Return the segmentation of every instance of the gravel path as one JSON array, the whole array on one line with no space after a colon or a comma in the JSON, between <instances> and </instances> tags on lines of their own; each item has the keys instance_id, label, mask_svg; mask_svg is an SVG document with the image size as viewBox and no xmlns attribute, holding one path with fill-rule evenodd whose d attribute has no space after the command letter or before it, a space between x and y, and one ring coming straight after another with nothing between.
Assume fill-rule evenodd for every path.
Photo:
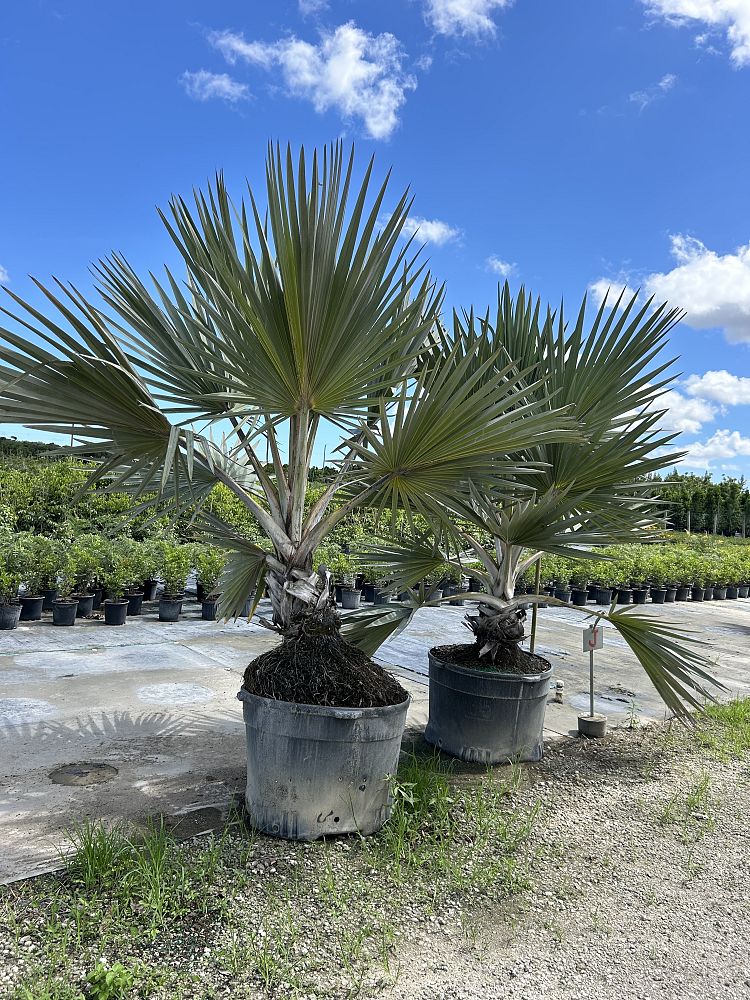
<instances>
[{"instance_id":1,"label":"gravel path","mask_svg":"<svg viewBox=\"0 0 750 1000\"><path fill-rule=\"evenodd\" d=\"M750 997L750 759L716 760L682 733L656 728L642 731L615 732L600 744L573 740L552 746L526 794L541 797L544 809L537 826L533 888L506 905L476 911L473 919L413 942L401 956L401 973L395 985L379 994L385 1000L493 1000L499 998L574 1000L595 997L605 1000L704 1000L714 994L733 1000Z\"/></svg>"}]
</instances>

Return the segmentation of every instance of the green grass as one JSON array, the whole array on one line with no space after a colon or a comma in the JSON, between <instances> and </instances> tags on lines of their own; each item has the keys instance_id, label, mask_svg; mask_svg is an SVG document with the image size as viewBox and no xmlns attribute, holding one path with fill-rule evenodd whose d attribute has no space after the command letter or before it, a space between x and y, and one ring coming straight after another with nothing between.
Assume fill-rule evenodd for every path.
<instances>
[{"instance_id":1,"label":"green grass","mask_svg":"<svg viewBox=\"0 0 750 1000\"><path fill-rule=\"evenodd\" d=\"M750 698L732 700L726 703L710 705L705 711L703 719L699 720L696 735L699 745L724 759L741 756L750 750Z\"/></svg>"},{"instance_id":2,"label":"green grass","mask_svg":"<svg viewBox=\"0 0 750 1000\"><path fill-rule=\"evenodd\" d=\"M234 812L222 834L179 844L160 821L138 831L88 822L72 830L63 872L18 884L0 900L0 941L10 947L22 972L10 996L15 1000L82 1000L215 998L218 985L231 984L233 998L295 997L322 989L325 996L355 997L376 983L399 975L398 940L411 920L436 920L442 908L460 902L465 909L483 898L502 899L526 885L527 842L537 816L535 807L522 806L515 796L522 772L516 767L479 775L458 774L440 755L406 755L392 783L394 817L376 837L335 838L310 844L290 843L258 835Z\"/></svg>"}]
</instances>

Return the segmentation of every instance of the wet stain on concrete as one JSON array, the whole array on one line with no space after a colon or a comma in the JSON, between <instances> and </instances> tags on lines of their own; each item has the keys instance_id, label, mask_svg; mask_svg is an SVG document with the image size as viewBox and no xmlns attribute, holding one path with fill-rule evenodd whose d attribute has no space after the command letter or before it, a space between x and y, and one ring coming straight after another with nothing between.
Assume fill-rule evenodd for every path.
<instances>
[{"instance_id":1,"label":"wet stain on concrete","mask_svg":"<svg viewBox=\"0 0 750 1000\"><path fill-rule=\"evenodd\" d=\"M88 786L108 782L118 775L118 769L108 764L93 762L82 762L65 765L56 769L49 774L49 778L53 783L68 786Z\"/></svg>"}]
</instances>

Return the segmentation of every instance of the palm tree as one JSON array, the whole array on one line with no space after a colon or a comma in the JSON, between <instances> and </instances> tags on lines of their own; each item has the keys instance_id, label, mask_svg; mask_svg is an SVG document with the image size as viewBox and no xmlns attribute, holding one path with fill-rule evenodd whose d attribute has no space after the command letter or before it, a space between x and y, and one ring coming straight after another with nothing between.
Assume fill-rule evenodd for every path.
<instances>
[{"instance_id":1,"label":"palm tree","mask_svg":"<svg viewBox=\"0 0 750 1000\"><path fill-rule=\"evenodd\" d=\"M483 586L479 616L468 619L487 660L512 659L525 630L518 625L529 597L515 598L516 581L546 553L597 559L597 546L652 538L663 514L653 473L672 465L682 456L669 448L676 435L660 432L659 399L676 377L666 373L673 362L660 357L670 330L681 318L681 311L647 301L638 307L636 294L625 301L622 294L610 308L604 300L588 326L585 297L574 323L568 328L562 309L540 318L540 303L521 290L514 302L507 283L499 290L497 311L492 323L487 315L476 329L456 323L451 336L445 330L435 351L442 358L457 350L457 357L471 357L485 380L494 378L483 362L501 346L523 373L524 402L545 409L550 416L559 407L576 417L584 438L539 442L516 453L517 469L501 488L485 480L468 480L446 503L452 517L430 518L429 527L404 545L390 540L369 548L363 556L394 581L394 589L405 590L445 563L462 569L471 561L471 573ZM715 684L700 653L669 623L634 613L628 607L590 614L611 622L630 646L668 707L679 716L702 704L708 695L705 683ZM408 606L360 614L346 626L366 646L368 632L378 645L394 629L403 627L418 606L439 603L415 592Z\"/></svg>"},{"instance_id":2,"label":"palm tree","mask_svg":"<svg viewBox=\"0 0 750 1000\"><path fill-rule=\"evenodd\" d=\"M47 316L6 289L21 311L3 310L34 337L4 329L0 353L0 419L60 433L76 432L78 452L101 456L92 483L107 478L110 489L131 491L143 508L192 513L197 524L230 553L223 581L222 613L238 614L250 593L270 595L274 626L282 632L301 609L322 607L328 601L328 573L314 564L316 549L343 518L362 505L398 510L412 523L418 514L439 519L460 485L472 480L494 490L516 475L516 456L581 437L574 420L548 397L533 375L510 361L505 343L489 344L485 331L473 329L471 349L463 339L450 346L434 333L442 295L403 232L411 202L407 191L384 219L388 177L369 198L373 161L355 189L353 156L337 145L310 159L271 147L267 158L265 211L251 193L235 208L219 175L206 193L196 192L193 208L176 196L162 219L186 267L184 282L169 270L148 289L122 255L103 260L95 270L103 302L95 305L71 286L38 287L53 308ZM264 546L239 536L201 508L217 482L231 490L255 517L268 541ZM305 497L316 439L324 426L339 428L342 441L337 471L318 500L306 512Z\"/></svg>"}]
</instances>

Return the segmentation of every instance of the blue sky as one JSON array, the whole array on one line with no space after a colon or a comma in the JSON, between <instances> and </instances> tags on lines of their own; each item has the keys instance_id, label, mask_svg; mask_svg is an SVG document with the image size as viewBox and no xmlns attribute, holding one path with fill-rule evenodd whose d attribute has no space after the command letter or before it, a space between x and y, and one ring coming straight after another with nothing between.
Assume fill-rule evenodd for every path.
<instances>
[{"instance_id":1,"label":"blue sky","mask_svg":"<svg viewBox=\"0 0 750 1000\"><path fill-rule=\"evenodd\" d=\"M410 184L416 197L412 216L437 277L447 282L449 304L483 307L494 299L498 277L574 306L588 287L594 299L606 285L640 287L688 311L671 340L683 374L666 418L688 450L685 471L750 474L750 0L383 0L379 3L302 0L202 3L180 0L113 5L89 0L28 0L5 11L0 31L0 86L3 98L0 169L0 278L21 296L38 301L28 274L47 280L53 274L90 291L89 262L120 249L142 273L175 258L155 211L174 192L187 194L220 167L238 195L245 177L259 190L267 140L319 145L341 136L355 142L361 161L375 153L379 172L394 167L393 196ZM8 426L2 432L39 437Z\"/></svg>"}]
</instances>

